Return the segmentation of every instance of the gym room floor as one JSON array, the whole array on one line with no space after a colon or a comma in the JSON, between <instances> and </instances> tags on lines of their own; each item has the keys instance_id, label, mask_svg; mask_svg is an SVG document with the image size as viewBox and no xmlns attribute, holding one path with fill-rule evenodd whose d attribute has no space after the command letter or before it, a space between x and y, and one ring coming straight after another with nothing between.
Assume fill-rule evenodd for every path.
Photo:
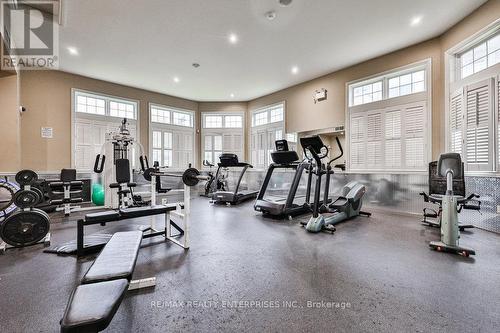
<instances>
[{"instance_id":1,"label":"gym room floor","mask_svg":"<svg viewBox=\"0 0 500 333\"><path fill-rule=\"evenodd\" d=\"M237 207L212 206L203 198L195 198L192 206L191 249L185 252L178 247L154 240L144 241L133 278L158 277L155 289L129 292L106 332L141 332L290 331L417 332L498 332L500 305L500 235L476 229L462 233L462 243L476 249L479 255L469 258L431 251L427 242L439 239L439 230L420 225L418 217L401 216L375 212L371 218L361 217L338 226L336 234L309 234L295 221L278 221L264 218L253 210L252 201ZM92 262L93 256L78 261L73 257L43 253L41 246L9 250L8 255L0 256L0 332L56 332L71 291ZM58 244L75 238L76 228L74 221L52 224L52 244ZM244 301L267 301L278 307L264 308ZM315 302L324 308L308 307L308 302ZM117 228L133 222L123 221L116 224ZM243 301L236 307L229 307L237 301ZM94 231L102 232L102 228L93 226ZM132 223L149 223L140 219Z\"/></svg>"}]
</instances>

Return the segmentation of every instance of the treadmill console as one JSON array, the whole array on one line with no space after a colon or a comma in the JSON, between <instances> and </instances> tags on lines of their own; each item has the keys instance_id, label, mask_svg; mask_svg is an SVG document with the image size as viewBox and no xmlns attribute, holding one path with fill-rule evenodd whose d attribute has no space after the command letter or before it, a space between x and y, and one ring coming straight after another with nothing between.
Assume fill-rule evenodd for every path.
<instances>
[{"instance_id":1,"label":"treadmill console","mask_svg":"<svg viewBox=\"0 0 500 333\"><path fill-rule=\"evenodd\" d=\"M288 143L287 140L277 140L275 141L276 151L289 151Z\"/></svg>"},{"instance_id":2,"label":"treadmill console","mask_svg":"<svg viewBox=\"0 0 500 333\"><path fill-rule=\"evenodd\" d=\"M228 153L224 153L219 156L220 163L219 164L220 167L243 167L247 166L252 167L249 163L239 162L238 157L236 154Z\"/></svg>"},{"instance_id":3,"label":"treadmill console","mask_svg":"<svg viewBox=\"0 0 500 333\"><path fill-rule=\"evenodd\" d=\"M239 163L238 156L235 154L228 153L224 153L219 156L220 162L223 166L237 166Z\"/></svg>"}]
</instances>

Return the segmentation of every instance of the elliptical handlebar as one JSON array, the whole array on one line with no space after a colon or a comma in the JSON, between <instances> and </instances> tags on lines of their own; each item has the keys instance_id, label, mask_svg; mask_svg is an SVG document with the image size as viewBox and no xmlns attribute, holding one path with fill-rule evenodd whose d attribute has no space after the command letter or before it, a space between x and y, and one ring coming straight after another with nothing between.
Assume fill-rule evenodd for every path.
<instances>
[{"instance_id":1,"label":"elliptical handlebar","mask_svg":"<svg viewBox=\"0 0 500 333\"><path fill-rule=\"evenodd\" d=\"M327 164L329 166L335 161L341 158L344 154L343 148L339 139L337 135L336 138L336 142L339 149L340 150L340 154L334 158L330 160Z\"/></svg>"}]
</instances>

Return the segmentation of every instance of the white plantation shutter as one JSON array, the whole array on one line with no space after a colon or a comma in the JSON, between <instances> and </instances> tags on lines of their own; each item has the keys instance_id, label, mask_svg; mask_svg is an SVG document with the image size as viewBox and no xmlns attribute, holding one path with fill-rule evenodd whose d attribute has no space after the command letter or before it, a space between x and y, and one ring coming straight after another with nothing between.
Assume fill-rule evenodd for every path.
<instances>
[{"instance_id":1,"label":"white plantation shutter","mask_svg":"<svg viewBox=\"0 0 500 333\"><path fill-rule=\"evenodd\" d=\"M367 139L366 163L366 167L372 169L377 168L381 168L383 165L382 153L383 147L382 120L382 112L378 112L373 114L368 114L366 119L367 123L367 131L366 135Z\"/></svg>"},{"instance_id":2,"label":"white plantation shutter","mask_svg":"<svg viewBox=\"0 0 500 333\"><path fill-rule=\"evenodd\" d=\"M389 169L392 168L401 168L401 110L393 110L385 113L385 167Z\"/></svg>"},{"instance_id":3,"label":"white plantation shutter","mask_svg":"<svg viewBox=\"0 0 500 333\"><path fill-rule=\"evenodd\" d=\"M266 141L266 132L258 132L257 135L258 136L257 143L257 163L256 163L258 168L265 168L265 161Z\"/></svg>"},{"instance_id":4,"label":"white plantation shutter","mask_svg":"<svg viewBox=\"0 0 500 333\"><path fill-rule=\"evenodd\" d=\"M498 135L497 133L498 139L498 143L497 141L498 149L498 155L497 153L499 163L500 165L500 76L499 76L497 81L498 83L496 88L497 90L497 121L498 119L497 127ZM500 166L499 168L496 170L500 170Z\"/></svg>"},{"instance_id":5,"label":"white plantation shutter","mask_svg":"<svg viewBox=\"0 0 500 333\"><path fill-rule=\"evenodd\" d=\"M239 160L243 160L243 148L244 150L243 143L243 136L240 134L233 134L232 137L232 151L237 155L238 155Z\"/></svg>"},{"instance_id":6,"label":"white plantation shutter","mask_svg":"<svg viewBox=\"0 0 500 333\"><path fill-rule=\"evenodd\" d=\"M362 169L365 164L365 135L364 137L365 121L364 123L365 117L362 115L351 115L350 130L350 164L351 168L356 169Z\"/></svg>"},{"instance_id":7,"label":"white plantation shutter","mask_svg":"<svg viewBox=\"0 0 500 333\"><path fill-rule=\"evenodd\" d=\"M490 127L492 108L491 98L492 84L492 80L486 80L470 86L466 87L465 96L465 119L466 123L465 148L466 149L465 158L467 165L467 170L482 171L492 170L492 147L490 131Z\"/></svg>"},{"instance_id":8,"label":"white plantation shutter","mask_svg":"<svg viewBox=\"0 0 500 333\"><path fill-rule=\"evenodd\" d=\"M425 103L415 105L405 108L404 126L405 130L405 167L415 169L424 168L426 163L425 158L425 139L424 135L425 131Z\"/></svg>"},{"instance_id":9,"label":"white plantation shutter","mask_svg":"<svg viewBox=\"0 0 500 333\"><path fill-rule=\"evenodd\" d=\"M253 133L251 136L251 164L255 166L257 166L258 158L258 154L257 150L258 144L258 135L257 133Z\"/></svg>"},{"instance_id":10,"label":"white plantation shutter","mask_svg":"<svg viewBox=\"0 0 500 333\"><path fill-rule=\"evenodd\" d=\"M463 138L463 100L463 91L460 91L452 96L450 102L450 126L449 124L450 132L450 148L451 152L462 154Z\"/></svg>"},{"instance_id":11,"label":"white plantation shutter","mask_svg":"<svg viewBox=\"0 0 500 333\"><path fill-rule=\"evenodd\" d=\"M223 151L226 153L233 153L233 149L232 136L231 134L223 134Z\"/></svg>"},{"instance_id":12,"label":"white plantation shutter","mask_svg":"<svg viewBox=\"0 0 500 333\"><path fill-rule=\"evenodd\" d=\"M183 155L180 150L182 134L180 133L173 133L172 138L173 159L172 163L172 167L175 168L180 168L183 163Z\"/></svg>"}]
</instances>

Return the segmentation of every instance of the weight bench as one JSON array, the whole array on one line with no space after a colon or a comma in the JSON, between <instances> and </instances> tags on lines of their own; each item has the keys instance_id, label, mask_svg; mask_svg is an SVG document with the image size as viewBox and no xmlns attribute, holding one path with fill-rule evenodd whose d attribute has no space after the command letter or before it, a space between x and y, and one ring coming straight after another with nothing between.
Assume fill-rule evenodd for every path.
<instances>
[{"instance_id":1,"label":"weight bench","mask_svg":"<svg viewBox=\"0 0 500 333\"><path fill-rule=\"evenodd\" d=\"M116 232L103 249L82 279L80 285L74 289L71 295L63 317L60 323L62 332L66 333L79 332L98 332L106 329L117 311L124 297L127 290L140 288L140 282L131 280L136 263L143 235L141 231ZM152 282L143 286L154 286L154 277ZM139 286L131 287L135 284Z\"/></svg>"},{"instance_id":2,"label":"weight bench","mask_svg":"<svg viewBox=\"0 0 500 333\"><path fill-rule=\"evenodd\" d=\"M189 249L188 224L184 218L184 214L180 212L184 205L177 203L175 204L128 208L123 208L116 211L109 211L87 214L84 219L77 220L77 256L80 257L88 253L89 249L84 244L84 227L90 225L100 224L104 227L107 223L136 218L165 214L165 228L162 230L156 230L153 218L149 227L143 230L143 238L149 238L162 235L166 239L186 249ZM170 214L172 214L183 218L184 224L183 228L179 227L175 222L171 221ZM184 236L184 242L180 242L173 237ZM172 236L172 227L176 229L178 233Z\"/></svg>"}]
</instances>

